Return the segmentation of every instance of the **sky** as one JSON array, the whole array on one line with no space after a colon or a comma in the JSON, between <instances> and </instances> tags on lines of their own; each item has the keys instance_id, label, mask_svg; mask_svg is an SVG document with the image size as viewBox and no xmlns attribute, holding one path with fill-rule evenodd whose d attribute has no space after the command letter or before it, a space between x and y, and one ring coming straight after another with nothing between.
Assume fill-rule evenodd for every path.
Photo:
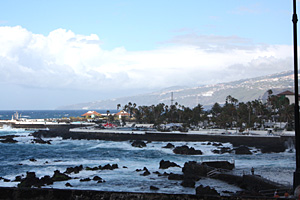
<instances>
[{"instance_id":1,"label":"sky","mask_svg":"<svg viewBox=\"0 0 300 200\"><path fill-rule=\"evenodd\" d=\"M1 91L0 110L54 109L60 106L146 93L174 86L183 86L192 87L231 81L276 73L293 69L293 59L292 0L150 0L114 0L110 1L98 0L67 0L35 1L12 0L0 2L0 87Z\"/></svg>"}]
</instances>

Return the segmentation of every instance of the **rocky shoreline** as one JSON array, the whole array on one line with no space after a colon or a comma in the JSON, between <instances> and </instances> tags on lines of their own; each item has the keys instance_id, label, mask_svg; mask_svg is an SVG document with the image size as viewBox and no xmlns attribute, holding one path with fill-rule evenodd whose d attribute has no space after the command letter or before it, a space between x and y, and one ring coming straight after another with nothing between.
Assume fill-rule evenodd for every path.
<instances>
[{"instance_id":1,"label":"rocky shoreline","mask_svg":"<svg viewBox=\"0 0 300 200\"><path fill-rule=\"evenodd\" d=\"M32 134L34 137L41 138L46 138L61 137L64 139L72 139L79 140L83 139L92 140L102 140L119 141L142 140L150 142L153 141L205 141L226 143L229 142L235 147L243 146L254 147L262 150L263 153L278 152L283 152L289 147L294 145L295 141L295 136L269 136L261 137L263 136L231 135L197 134L185 134L159 133L155 133L147 132L144 134L130 134L114 132L72 132L67 129L51 129L49 130L41 130L37 131Z\"/></svg>"},{"instance_id":2,"label":"rocky shoreline","mask_svg":"<svg viewBox=\"0 0 300 200\"><path fill-rule=\"evenodd\" d=\"M177 167L182 168L181 173L150 171L145 167L142 169L134 169L141 176L147 176L151 174L164 177L168 180L176 180L182 187L195 188L195 195L190 195L178 194L177 197L173 197L174 194L159 194L160 188L155 185L149 185L150 189L153 193L110 192L81 190L46 189L40 189L40 187L52 185L55 181L62 181L66 188L73 188L67 180L74 179L69 174L76 174L83 170L101 171L102 170L113 170L119 168L118 164L108 164L104 166L79 166L69 167L63 172L56 170L52 176L36 177L35 172L27 172L26 176L16 177L14 181L1 178L5 182L19 182L18 188L0 188L0 194L5 194L4 197L0 195L0 199L21 199L23 193L28 194L28 199L59 199L59 196L53 196L56 192L64 197L63 199L78 199L78 196L83 199L89 199L95 196L104 199L249 199L253 198L258 199L269 199L265 195L259 192L265 190L276 190L287 186L272 182L257 175L236 175L230 172L235 166L227 161L201 162L189 161L182 166L170 161L161 160L159 164L159 169L167 169L171 167ZM281 152L286 150L286 143L293 141L293 138L287 137L267 137L239 136L207 135L190 135L178 141L190 141L191 137L195 141L207 141L202 144L211 145L215 147L213 153L220 154L225 153L246 154L253 154L249 147L253 147L260 148L262 153L273 152ZM61 137L64 139L99 139L99 135L94 133L85 133L86 138L80 133L76 133L65 130L41 130L31 134L35 137L31 139L32 143L37 143L45 145L51 145L51 140L46 140L46 138ZM224 197L213 188L201 185L196 185L198 180L204 177L207 178L217 179L240 188L243 191L234 193L226 191L221 191L229 196ZM177 141L181 134L164 134L160 136L155 136L152 134L143 134L148 138L145 140L136 140L132 142L132 146L138 148L144 148L151 141ZM192 155L202 155L201 151L185 145L181 146L176 146L169 142L167 145L162 147L172 149L175 154ZM106 181L96 175L95 177L82 177L79 182L97 181L95 183L100 184ZM0 142L5 143L13 143L17 142L12 135L0 137ZM133 140L137 135L129 134L124 137L125 134L117 134L117 141L124 140L130 135ZM232 143L234 147L230 148L223 146L221 142L228 142ZM34 162L36 161L33 157L30 161ZM173 136L173 140L168 138ZM104 140L109 140L112 138L107 138ZM124 165L123 168L128 168ZM44 193L39 191L45 191Z\"/></svg>"}]
</instances>

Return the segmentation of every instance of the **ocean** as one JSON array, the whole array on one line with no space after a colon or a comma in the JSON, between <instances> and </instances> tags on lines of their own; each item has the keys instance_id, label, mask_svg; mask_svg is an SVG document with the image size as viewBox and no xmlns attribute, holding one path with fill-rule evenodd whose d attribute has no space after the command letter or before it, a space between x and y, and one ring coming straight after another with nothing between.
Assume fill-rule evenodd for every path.
<instances>
[{"instance_id":1,"label":"ocean","mask_svg":"<svg viewBox=\"0 0 300 200\"><path fill-rule=\"evenodd\" d=\"M191 161L195 161L199 162L203 161L224 160L235 162L235 168L232 173L239 175L249 174L252 167L255 169L255 173L274 181L287 185L292 185L295 168L295 154L288 151L281 153L273 153L263 154L259 150L253 149L254 154L250 155L236 155L233 153L215 154L211 151L217 148L207 142L170 142L176 146L186 145L202 151L204 155L180 155L174 154L172 150L163 148L168 142L155 142L147 143L147 146L143 148L132 147L130 141L115 142L113 141L89 140L65 140L61 138L48 138L44 140L51 140L51 144L34 144L30 135L33 131L22 129L13 129L5 126L0 132L0 136L7 135L19 135L15 139L19 143L11 144L0 143L0 177L11 180L10 183L0 179L0 186L5 187L16 187L19 182L13 182L16 176L26 176L26 171L35 172L38 178L47 175L52 176L55 170L65 171L67 167L73 167L81 165L85 168L109 164L117 164L119 168L112 170L101 170L93 171L83 170L77 174L71 174L72 179L67 181L60 182L56 182L52 185L44 187L63 188L68 188L64 185L68 182L76 189L100 190L105 191L146 192L175 193L195 194L195 188L185 188L180 185L181 181L168 180L166 176L159 176L152 172L182 173L182 168L176 167L171 167L168 169L159 169L159 162L162 160L168 160L174 162L183 167L185 162ZM79 116L86 111L18 111L24 116L28 116L28 118L45 118ZM229 191L234 192L241 190L241 189L218 180L207 178L203 178L196 182L196 186L201 185L214 187L219 192ZM83 182L79 179L92 178L97 175L106 181L98 184L95 180ZM4 119L10 119L14 111L0 111L0 115ZM136 169L142 169L145 167L152 173L147 176L142 176L143 171L136 171ZM150 190L150 186L159 187L158 191ZM232 147L231 143L223 143L223 147ZM33 157L36 161L30 161Z\"/></svg>"}]
</instances>

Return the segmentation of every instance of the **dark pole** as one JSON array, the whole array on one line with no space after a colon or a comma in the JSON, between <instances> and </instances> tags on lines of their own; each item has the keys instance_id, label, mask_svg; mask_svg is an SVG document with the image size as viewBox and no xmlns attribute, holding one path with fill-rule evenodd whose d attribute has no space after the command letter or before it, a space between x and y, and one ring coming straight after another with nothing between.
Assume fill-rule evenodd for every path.
<instances>
[{"instance_id":1,"label":"dark pole","mask_svg":"<svg viewBox=\"0 0 300 200\"><path fill-rule=\"evenodd\" d=\"M296 170L294 173L294 185L293 183L294 190L299 184L300 186L300 146L299 127L299 106L298 77L298 64L297 45L297 20L298 22L296 11L296 0L293 0L293 15L292 19L293 25L293 29L294 49L294 77L295 97L295 111L294 109L295 115L295 139L296 159Z\"/></svg>"}]
</instances>

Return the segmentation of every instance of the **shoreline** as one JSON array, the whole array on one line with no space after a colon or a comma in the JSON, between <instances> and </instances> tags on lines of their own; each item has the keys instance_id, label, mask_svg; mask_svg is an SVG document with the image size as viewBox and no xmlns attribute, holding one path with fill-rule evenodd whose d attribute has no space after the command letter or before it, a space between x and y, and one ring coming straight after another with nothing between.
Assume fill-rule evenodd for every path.
<instances>
[{"instance_id":1,"label":"shoreline","mask_svg":"<svg viewBox=\"0 0 300 200\"><path fill-rule=\"evenodd\" d=\"M270 148L275 149L279 147L286 149L295 144L295 136L274 136L252 135L239 135L231 134L233 135L221 134L193 134L189 133L153 132L138 132L138 133L131 131L127 132L123 132L116 130L111 129L110 131L104 130L76 129L65 129L57 128L59 129L41 130L37 131L32 134L36 137L43 137L47 138L56 137L61 137L64 139L70 139L79 140L83 139L92 140L122 141L140 140L149 141L147 142L156 141L174 141L199 142L203 142L207 141L214 142L230 143L235 147L244 145L245 146L260 148Z\"/></svg>"}]
</instances>

